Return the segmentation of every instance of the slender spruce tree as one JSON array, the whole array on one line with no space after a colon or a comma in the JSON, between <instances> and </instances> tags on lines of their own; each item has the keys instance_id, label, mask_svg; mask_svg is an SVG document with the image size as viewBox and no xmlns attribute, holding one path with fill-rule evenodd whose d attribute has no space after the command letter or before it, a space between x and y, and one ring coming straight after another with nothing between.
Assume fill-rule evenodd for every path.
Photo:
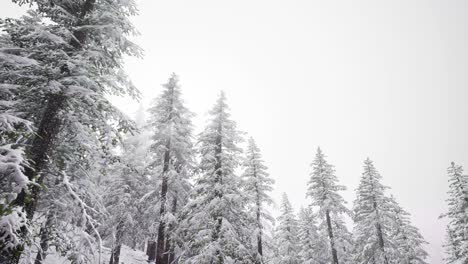
<instances>
[{"instance_id":1,"label":"slender spruce tree","mask_svg":"<svg viewBox=\"0 0 468 264\"><path fill-rule=\"evenodd\" d=\"M266 208L272 205L273 201L269 194L273 189L274 180L270 178L263 160L260 151L253 138L249 138L246 154L246 158L243 164L244 174L243 172L244 188L249 197L249 209L252 213L253 224L255 240L254 246L256 257L256 263L264 263L264 246L267 235L265 231L265 226L275 221Z\"/></svg>"},{"instance_id":2,"label":"slender spruce tree","mask_svg":"<svg viewBox=\"0 0 468 264\"><path fill-rule=\"evenodd\" d=\"M238 145L242 140L241 133L237 130L235 122L230 119L229 110L224 93L221 93L216 103L210 112L210 118L208 124L200 135L198 141L198 147L200 154L199 175L196 180L190 201L185 208L182 215L182 223L179 228L179 241L185 244L184 253L180 261L184 263L252 263L255 257L251 255L251 224L250 217L245 210L248 198L242 191L242 179L235 173L240 164L241 149Z\"/></svg>"},{"instance_id":3,"label":"slender spruce tree","mask_svg":"<svg viewBox=\"0 0 468 264\"><path fill-rule=\"evenodd\" d=\"M153 106L149 109L150 117L148 126L153 132L151 149L153 161L150 165L155 168L160 178L159 205L160 203L157 234L157 238L155 254L150 254L149 261L155 261L156 264L169 264L174 256L170 232L174 231L176 222L172 220L170 224L167 219L173 219L179 208L184 205L190 186L188 180L189 172L193 166L193 159L192 126L191 119L193 115L184 105L181 95L181 89L179 83L179 79L176 74L172 74L167 83L163 85L163 91L159 97L154 101Z\"/></svg>"},{"instance_id":4,"label":"slender spruce tree","mask_svg":"<svg viewBox=\"0 0 468 264\"><path fill-rule=\"evenodd\" d=\"M339 192L347 189L343 186L338 184L338 178L336 177L334 167L327 162L323 153L319 147L312 165L312 170L308 184L307 196L311 198L312 202L311 205L317 209L320 218L319 227L321 231L325 230L328 237L330 247L330 262L334 264L340 264L340 258L342 263L347 262L351 249L349 236L349 232L346 227L342 218L345 215L351 215L351 213L345 206L345 201Z\"/></svg>"},{"instance_id":5,"label":"slender spruce tree","mask_svg":"<svg viewBox=\"0 0 468 264\"><path fill-rule=\"evenodd\" d=\"M301 259L301 263L310 264L325 264L329 262L329 246L327 243L326 238L318 231L316 216L311 208L301 208L299 213L298 228L298 238L300 242L300 250L299 255Z\"/></svg>"},{"instance_id":6,"label":"slender spruce tree","mask_svg":"<svg viewBox=\"0 0 468 264\"><path fill-rule=\"evenodd\" d=\"M286 194L283 192L282 200L280 206L280 215L277 219L278 224L275 235L276 243L278 250L278 255L274 262L280 264L298 264L302 262L299 257L300 247L300 243L298 233L298 222L295 214L291 204Z\"/></svg>"},{"instance_id":7,"label":"slender spruce tree","mask_svg":"<svg viewBox=\"0 0 468 264\"><path fill-rule=\"evenodd\" d=\"M455 164L453 161L447 170L449 185L448 197L447 201L448 205L448 212L442 215L441 217L446 217L449 221L447 228L447 241L445 245L447 253L446 259L447 263L468 263L468 176L464 175L462 166Z\"/></svg>"},{"instance_id":8,"label":"slender spruce tree","mask_svg":"<svg viewBox=\"0 0 468 264\"><path fill-rule=\"evenodd\" d=\"M381 176L378 172L369 158L364 161L364 171L361 178L360 183L356 191L356 199L354 202L354 219L355 225L354 230L355 246L355 253L354 260L358 263L373 263L373 262L386 264L390 263L394 260L397 253L392 238L392 229L395 221L390 199L385 194L385 190L389 188L381 184Z\"/></svg>"}]
</instances>

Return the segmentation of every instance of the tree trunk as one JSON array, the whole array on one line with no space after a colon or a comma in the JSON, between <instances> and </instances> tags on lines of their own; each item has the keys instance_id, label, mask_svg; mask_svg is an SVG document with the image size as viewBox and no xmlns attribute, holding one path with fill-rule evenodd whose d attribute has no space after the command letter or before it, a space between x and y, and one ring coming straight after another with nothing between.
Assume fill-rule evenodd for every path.
<instances>
[{"instance_id":1,"label":"tree trunk","mask_svg":"<svg viewBox=\"0 0 468 264\"><path fill-rule=\"evenodd\" d=\"M154 262L156 257L156 242L157 241L149 240L147 244L147 249L146 253L148 256L148 262Z\"/></svg>"},{"instance_id":2,"label":"tree trunk","mask_svg":"<svg viewBox=\"0 0 468 264\"><path fill-rule=\"evenodd\" d=\"M168 180L167 173L169 169L169 165L170 153L168 147L165 152L164 159L163 172L163 176L161 190L160 203L161 201L160 210L160 214L159 218L160 218L158 229L156 248L156 256L155 260L156 264L167 264L164 257L165 241L166 241L165 236L165 231L166 225L164 216L166 212L166 199L168 187ZM170 140L168 140L167 146L170 147Z\"/></svg>"},{"instance_id":3,"label":"tree trunk","mask_svg":"<svg viewBox=\"0 0 468 264\"><path fill-rule=\"evenodd\" d=\"M263 245L262 241L263 231L263 227L261 221L261 206L260 195L258 187L258 182L255 183L256 199L256 219L259 230L259 232L257 236L257 251L259 255L259 259L256 259L257 264L259 264L263 263ZM255 178L257 178L257 174L255 166L254 169L253 173Z\"/></svg>"},{"instance_id":4,"label":"tree trunk","mask_svg":"<svg viewBox=\"0 0 468 264\"><path fill-rule=\"evenodd\" d=\"M41 173L48 161L48 154L52 147L55 139L60 130L61 122L58 115L64 105L65 100L65 96L60 94L51 94L48 99L46 107L36 135L28 152L30 158L32 162L30 167L25 167L25 174L29 180L36 180L37 184L31 187L31 193L27 196L25 189L19 194L14 203L18 206L25 207L28 220L32 220L37 204L38 197L41 187L39 186L43 183L45 175Z\"/></svg>"},{"instance_id":5,"label":"tree trunk","mask_svg":"<svg viewBox=\"0 0 468 264\"><path fill-rule=\"evenodd\" d=\"M52 224L53 216L53 212L48 212L46 221L40 230L40 248L36 256L36 258L34 264L42 264L46 257L49 246L50 232L50 228Z\"/></svg>"},{"instance_id":6,"label":"tree trunk","mask_svg":"<svg viewBox=\"0 0 468 264\"><path fill-rule=\"evenodd\" d=\"M163 175L162 182L160 200L161 203L160 208L159 222L157 238L156 256L155 263L158 264L167 264L167 259L164 255L165 251L165 247L166 237L165 231L166 227L165 217L166 209L166 205L168 186L168 175L170 163L171 153L172 122L173 102L174 92L174 88L172 88L171 93L170 107L170 111L167 122L169 123L170 127L168 138L166 140L164 155L162 177Z\"/></svg>"},{"instance_id":7,"label":"tree trunk","mask_svg":"<svg viewBox=\"0 0 468 264\"><path fill-rule=\"evenodd\" d=\"M123 221L120 221L117 226L116 231L116 238L115 243L112 249L111 256L109 264L119 264L120 253L121 253L122 240L124 233L124 225Z\"/></svg>"},{"instance_id":8,"label":"tree trunk","mask_svg":"<svg viewBox=\"0 0 468 264\"><path fill-rule=\"evenodd\" d=\"M168 235L166 241L166 246L165 250L166 254L166 262L167 264L171 264L174 261L175 257L175 250L174 246L172 242L171 236ZM173 201L172 208L172 214L175 215L177 211L177 196L175 196ZM173 230L174 227L173 226L169 226L169 230Z\"/></svg>"},{"instance_id":9,"label":"tree trunk","mask_svg":"<svg viewBox=\"0 0 468 264\"><path fill-rule=\"evenodd\" d=\"M337 253L337 251L335 247L335 244L333 232L330 215L330 213L327 209L326 214L326 218L328 230L328 233L330 241L331 251L333 260L333 264L339 264Z\"/></svg>"},{"instance_id":10,"label":"tree trunk","mask_svg":"<svg viewBox=\"0 0 468 264\"><path fill-rule=\"evenodd\" d=\"M376 226L379 243L379 246L381 249L384 256L384 264L388 264L388 259L385 252L385 248L383 236L381 227L380 223L376 223Z\"/></svg>"},{"instance_id":11,"label":"tree trunk","mask_svg":"<svg viewBox=\"0 0 468 264\"><path fill-rule=\"evenodd\" d=\"M219 121L218 128L218 135L215 142L216 146L215 153L216 162L215 165L216 183L222 184L222 178L223 174L222 169L222 162L221 158L222 150L222 125L223 117L221 116ZM215 218L216 224L213 236L213 241L218 241L222 225L222 216L218 214ZM217 251L218 259L218 264L224 264L224 259L218 249ZM221 199L223 195L220 191L216 189L215 192L216 197ZM220 113L224 112L220 108Z\"/></svg>"}]
</instances>

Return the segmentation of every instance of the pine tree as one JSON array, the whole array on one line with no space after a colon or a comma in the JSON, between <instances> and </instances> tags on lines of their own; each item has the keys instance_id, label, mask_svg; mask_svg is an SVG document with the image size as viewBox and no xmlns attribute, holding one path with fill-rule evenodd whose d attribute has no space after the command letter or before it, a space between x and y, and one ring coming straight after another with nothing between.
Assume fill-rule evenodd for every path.
<instances>
[{"instance_id":1,"label":"pine tree","mask_svg":"<svg viewBox=\"0 0 468 264\"><path fill-rule=\"evenodd\" d=\"M325 156L319 147L315 159L312 164L312 170L308 184L307 196L312 199L312 206L318 207L318 213L321 219L319 225L320 229L326 231L329 240L331 255L331 263L338 264L340 259L347 260L350 248L349 241L349 234L341 216L344 214L350 215L350 211L344 206L345 202L343 198L338 192L346 189L344 186L338 185L338 179L335 175L334 167L326 162ZM339 257L339 251L343 253Z\"/></svg>"},{"instance_id":2,"label":"pine tree","mask_svg":"<svg viewBox=\"0 0 468 264\"><path fill-rule=\"evenodd\" d=\"M393 196L390 199L392 203L392 212L394 215L394 222L392 239L398 253L398 259L395 263L408 264L428 264L425 260L427 258L428 254L423 247L427 243L416 227L412 225L410 218L410 214L403 209L395 200Z\"/></svg>"},{"instance_id":3,"label":"pine tree","mask_svg":"<svg viewBox=\"0 0 468 264\"><path fill-rule=\"evenodd\" d=\"M137 244L142 244L147 231L145 223L141 218L142 214L142 203L140 200L150 182L147 176L148 156L148 147L149 135L143 128L144 122L142 118L143 113L141 109L137 116L137 124L141 132L131 136L124 141L123 148L119 163L115 164L110 171L109 176L104 182L105 189L103 191L107 210L110 216L106 224L111 230L112 235L111 243L112 247L110 264L118 264L121 248L123 243L131 245L135 248Z\"/></svg>"},{"instance_id":4,"label":"pine tree","mask_svg":"<svg viewBox=\"0 0 468 264\"><path fill-rule=\"evenodd\" d=\"M390 200L384 193L388 188L380 183L382 177L375 168L371 160L368 157L364 162L364 171L361 178L360 183L356 191L357 198L354 202L354 220L355 224L354 233L356 246L355 251L355 261L361 263L374 262L388 264L392 260L394 255L396 254L391 237L394 218L392 214Z\"/></svg>"},{"instance_id":5,"label":"pine tree","mask_svg":"<svg viewBox=\"0 0 468 264\"><path fill-rule=\"evenodd\" d=\"M339 243L349 240L344 236L340 238L341 234L346 235L348 232L341 218L342 214L350 214L350 211L343 205L346 203L342 196L337 192L347 190L344 186L338 184L338 179L335 175L335 170L332 165L328 164L322 151L319 147L312 165L312 173L308 185L307 196L312 199L312 206L317 207L320 218L320 226L322 230L326 230L330 245L331 261L334 264L338 264L340 258L344 258L346 256L338 256L338 251L343 251L349 246L345 245L338 245ZM336 230L337 227L342 230Z\"/></svg>"},{"instance_id":6,"label":"pine tree","mask_svg":"<svg viewBox=\"0 0 468 264\"><path fill-rule=\"evenodd\" d=\"M284 192L280 206L280 215L277 219L278 224L275 236L276 242L278 249L278 256L274 263L283 264L297 264L301 263L299 256L300 247L298 238L298 222L295 215L292 207L286 194Z\"/></svg>"},{"instance_id":7,"label":"pine tree","mask_svg":"<svg viewBox=\"0 0 468 264\"><path fill-rule=\"evenodd\" d=\"M14 111L14 105L19 103L16 99L21 90L16 85L4 83L0 85L0 246L0 251L8 251L15 248L21 244L20 230L26 223L25 215L21 206L16 206L12 203L22 191L28 187L29 182L28 178L24 175L24 166L28 165L24 152L25 137L29 136L32 131L32 122L20 117L20 113ZM0 79L4 79L4 75L8 75L8 69L21 69L23 66L16 61L2 60L2 56L8 56L0 50L0 68L4 69L0 74Z\"/></svg>"},{"instance_id":8,"label":"pine tree","mask_svg":"<svg viewBox=\"0 0 468 264\"><path fill-rule=\"evenodd\" d=\"M447 263L468 263L468 177L464 175L462 166L456 165L453 161L447 171L449 179L449 198L447 199L448 207L448 212L441 217L447 217L449 221L447 229L447 241L445 245L447 251L447 255L446 259Z\"/></svg>"},{"instance_id":9,"label":"pine tree","mask_svg":"<svg viewBox=\"0 0 468 264\"><path fill-rule=\"evenodd\" d=\"M28 59L19 60L22 64L31 63L30 67L19 69L12 69L10 76L17 76L13 80L2 74L1 83L14 84L18 85L27 92L19 94L18 98L22 103L15 106L22 114L33 122L36 128L35 132L28 143L30 147L26 149L26 156L31 162L31 166L25 167L24 174L30 181L34 180L37 184L31 186L29 191L21 191L13 203L19 208L24 207L28 219L32 220L37 209L42 189L51 174L42 172L47 168L48 171L69 170L71 160L66 161L65 166L61 166L62 161L54 160L56 149L63 140L63 135L98 139L105 145L117 142L121 133L132 127L114 106L113 107L104 95L109 94L120 95L126 93L136 97L137 92L124 73L122 63L124 55L139 55L139 48L127 39L127 35L135 32L128 17L137 13L133 1L108 2L91 0L79 1L57 0L58 1L32 0L30 1L15 1L23 4L28 3L34 4L35 10L24 18L4 20L1 24L6 33L5 37L12 47L8 52L8 57L18 59L18 54L25 53ZM23 249L20 245L14 252L2 254L3 258L8 259L12 263L16 263ZM69 182L64 182L62 186L68 190L73 181L72 177ZM42 17L48 18L52 23L42 23ZM67 181L64 173L54 175ZM80 129L76 131L70 130L72 124ZM23 238L27 229L22 229ZM109 26L102 27L103 23Z\"/></svg>"},{"instance_id":10,"label":"pine tree","mask_svg":"<svg viewBox=\"0 0 468 264\"><path fill-rule=\"evenodd\" d=\"M274 180L270 178L261 156L260 150L256 144L253 138L250 138L248 142L246 157L243 166L244 170L243 177L245 183L244 190L248 194L250 202L249 205L250 211L252 211L254 215L252 215L254 232L253 233L256 237L256 242L254 246L255 252L257 254L255 258L257 263L264 263L264 255L263 251L266 236L264 225L273 222L274 220L267 210L266 206L272 205L273 201L269 194L273 190L272 185L274 184Z\"/></svg>"},{"instance_id":11,"label":"pine tree","mask_svg":"<svg viewBox=\"0 0 468 264\"><path fill-rule=\"evenodd\" d=\"M188 171L192 169L193 163L192 124L190 119L194 115L185 107L181 98L181 94L178 77L174 74L170 78L167 83L163 85L164 89L163 93L155 100L154 104L149 110L151 115L149 125L150 128L154 130L153 141L151 148L154 158L154 162L150 165L157 167L161 176L159 222L157 235L157 239L155 259L150 256L150 261L155 260L156 264L164 264L172 262L169 258L174 258L173 253L169 253L171 247L170 243L171 237L167 234L169 227L168 219L173 218L178 208L185 203L186 197L183 195L189 191L190 185L188 182ZM172 221L170 229L174 230L175 221Z\"/></svg>"},{"instance_id":12,"label":"pine tree","mask_svg":"<svg viewBox=\"0 0 468 264\"><path fill-rule=\"evenodd\" d=\"M328 245L325 238L320 233L318 229L315 217L316 217L311 208L304 208L302 207L299 212L298 231L298 239L301 243L300 244L300 250L299 255L301 259L301 263L310 264L324 264L328 263L329 254L329 250Z\"/></svg>"},{"instance_id":13,"label":"pine tree","mask_svg":"<svg viewBox=\"0 0 468 264\"><path fill-rule=\"evenodd\" d=\"M201 155L199 169L200 175L196 180L191 199L185 208L182 215L182 223L178 230L180 243L185 243L184 253L180 262L187 263L252 263L254 257L249 254L253 251L250 247L251 239L251 225L249 216L245 211L245 205L248 200L241 190L242 186L241 178L234 173L239 164L241 150L237 145L242 139L234 121L231 120L224 93L221 93L215 105L209 113L211 117L208 124L199 137L199 151Z\"/></svg>"}]
</instances>

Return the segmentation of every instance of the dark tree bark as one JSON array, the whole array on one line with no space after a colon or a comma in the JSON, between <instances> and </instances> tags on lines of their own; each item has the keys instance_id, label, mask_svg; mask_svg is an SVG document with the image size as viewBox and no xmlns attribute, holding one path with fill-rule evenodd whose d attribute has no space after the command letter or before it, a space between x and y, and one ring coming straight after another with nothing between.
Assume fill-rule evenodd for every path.
<instances>
[{"instance_id":1,"label":"dark tree bark","mask_svg":"<svg viewBox=\"0 0 468 264\"><path fill-rule=\"evenodd\" d=\"M41 227L40 232L40 249L36 255L35 264L42 264L45 259L47 255L47 252L49 248L50 233L50 229L52 225L53 218L53 214L54 213L50 212L47 214L47 218L45 224Z\"/></svg>"},{"instance_id":2,"label":"dark tree bark","mask_svg":"<svg viewBox=\"0 0 468 264\"><path fill-rule=\"evenodd\" d=\"M146 253L148 257L148 262L154 262L156 258L156 241L150 240L149 240L147 244L147 249Z\"/></svg>"},{"instance_id":3,"label":"dark tree bark","mask_svg":"<svg viewBox=\"0 0 468 264\"><path fill-rule=\"evenodd\" d=\"M326 217L328 232L329 237L330 241L331 251L333 260L333 264L339 264L337 252L335 245L334 236L331 222L330 213L327 209L326 213Z\"/></svg>"},{"instance_id":4,"label":"dark tree bark","mask_svg":"<svg viewBox=\"0 0 468 264\"><path fill-rule=\"evenodd\" d=\"M382 229L380 223L376 223L377 234L379 243L379 246L384 256L384 264L388 264L388 260L387 256L385 252L385 247L383 235ZM377 204L374 197L374 202L373 206L377 213L377 217L379 214L377 207Z\"/></svg>"},{"instance_id":5,"label":"dark tree bark","mask_svg":"<svg viewBox=\"0 0 468 264\"><path fill-rule=\"evenodd\" d=\"M261 204L259 191L257 181L255 185L256 197L256 207L257 205L256 212L256 219L259 230L259 232L257 236L257 251L259 255L259 259L255 259L257 264L263 263L263 245L262 241L263 233L263 227L261 221ZM254 169L253 174L255 178L257 178L257 174L255 166Z\"/></svg>"},{"instance_id":6,"label":"dark tree bark","mask_svg":"<svg viewBox=\"0 0 468 264\"><path fill-rule=\"evenodd\" d=\"M165 248L166 236L165 232L166 226L165 218L166 210L166 205L168 186L168 173L170 168L171 152L171 129L169 133L169 138L166 139L165 151L163 161L163 167L162 176L163 174L161 189L160 201L161 203L160 208L158 232L157 237L156 255L155 264L167 264L167 258L164 256L165 252ZM173 87L171 91L170 109L170 113L168 117L168 122L172 122L173 103L174 89Z\"/></svg>"},{"instance_id":7,"label":"dark tree bark","mask_svg":"<svg viewBox=\"0 0 468 264\"><path fill-rule=\"evenodd\" d=\"M174 245L172 242L171 236L168 235L166 241L166 246L165 250L166 254L166 263L170 264L174 261L175 257L175 251ZM177 211L177 197L175 197L173 201L172 208L172 214L175 215ZM173 226L169 226L169 230L173 230L174 227Z\"/></svg>"},{"instance_id":8,"label":"dark tree bark","mask_svg":"<svg viewBox=\"0 0 468 264\"><path fill-rule=\"evenodd\" d=\"M112 250L109 264L119 264L120 255L121 251L122 244L122 240L124 233L124 222L122 221L120 221L117 226L116 231L116 237L115 244Z\"/></svg>"},{"instance_id":9,"label":"dark tree bark","mask_svg":"<svg viewBox=\"0 0 468 264\"><path fill-rule=\"evenodd\" d=\"M170 144L170 138L166 146L167 148L165 152L164 159L163 172L163 176L161 190L161 195L160 199L161 203L160 212L160 219L158 229L157 241L156 250L156 264L166 264L166 258L164 258L165 248L165 244L166 238L165 240L166 233L165 235L166 223L164 217L166 210L166 203L168 187L168 179L167 173L169 169L170 155L170 150L169 152Z\"/></svg>"},{"instance_id":10,"label":"dark tree bark","mask_svg":"<svg viewBox=\"0 0 468 264\"><path fill-rule=\"evenodd\" d=\"M216 147L215 151L215 155L216 161L215 166L216 182L222 184L222 179L223 175L222 168L222 162L221 158L222 150L222 116L220 118L217 130L218 130L218 134L215 141ZM222 225L222 215L217 215L219 216L215 216L216 226L212 237L214 241L218 240ZM224 259L218 249L217 256L218 254L218 264L224 264ZM219 190L216 190L215 194L220 200L223 195ZM220 109L220 113L222 113L223 109Z\"/></svg>"}]
</instances>

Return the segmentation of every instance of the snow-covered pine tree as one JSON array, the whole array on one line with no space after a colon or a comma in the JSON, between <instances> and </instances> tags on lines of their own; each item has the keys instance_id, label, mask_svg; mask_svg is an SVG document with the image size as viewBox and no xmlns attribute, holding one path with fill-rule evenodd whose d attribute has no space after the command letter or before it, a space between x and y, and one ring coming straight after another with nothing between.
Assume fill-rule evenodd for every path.
<instances>
[{"instance_id":1,"label":"snow-covered pine tree","mask_svg":"<svg viewBox=\"0 0 468 264\"><path fill-rule=\"evenodd\" d=\"M22 87L6 80L14 80L14 76L20 72L24 73L36 66L36 61L27 58L27 54L15 48L9 39L4 35L0 35L0 78L0 251L10 251L23 243L20 233L21 228L25 228L26 220L25 214L22 206L15 206L13 202L16 199L17 195L27 188L29 182L28 178L24 175L24 166L28 166L24 152L24 145L25 141L32 131L32 122L21 117L21 113L15 110L17 104L22 103L18 100L18 96L23 92Z\"/></svg>"},{"instance_id":2,"label":"snow-covered pine tree","mask_svg":"<svg viewBox=\"0 0 468 264\"><path fill-rule=\"evenodd\" d=\"M9 49L8 54L10 58L17 53L27 53L29 63L34 60L39 67L32 68L16 79L2 78L2 83L19 85L28 91L19 97L23 104L18 105L22 113L33 121L37 128L33 138L29 141L30 147L26 150L26 154L32 165L25 168L24 176L39 183L31 186L30 192L22 191L13 202L19 207L25 207L28 219L32 219L37 208L41 187L49 174L42 173L46 166L54 166L55 161L49 159L58 141L58 137L70 116L74 116L84 129L79 131L93 134L98 138L114 143L118 137L106 137L111 134L118 134L130 127L118 110L111 105L106 98L106 94L118 94L128 93L134 96L137 92L123 72L122 59L124 55L139 55L139 49L127 39L126 35L134 33L134 29L127 17L137 13L133 1L106 2L93 0L79 1L58 0L54 1L36 0L14 2L35 4L36 11L24 18L6 20L2 21L2 27L6 33L9 42L15 47L22 47L15 50ZM16 251L1 255L15 264L23 248L19 246ZM41 17L47 17L52 23L41 23ZM30 105L24 102L36 102ZM110 25L103 28L102 24Z\"/></svg>"},{"instance_id":3,"label":"snow-covered pine tree","mask_svg":"<svg viewBox=\"0 0 468 264\"><path fill-rule=\"evenodd\" d=\"M120 157L121 162L116 164L114 168L110 170L108 179L104 181L104 198L110 218L106 223L111 230L110 243L112 247L110 264L118 264L121 248L124 243L135 248L139 244L144 244L144 238L148 233L146 221L142 219L143 213L141 198L146 192L151 183L147 170L149 160L148 153L150 134L143 128L144 124L143 112L141 109L137 114L137 123L140 133L135 134L130 136L125 139Z\"/></svg>"},{"instance_id":4,"label":"snow-covered pine tree","mask_svg":"<svg viewBox=\"0 0 468 264\"><path fill-rule=\"evenodd\" d=\"M392 195L390 199L392 203L391 205L394 216L394 223L392 236L392 240L398 253L397 256L397 260L393 263L410 264L428 264L425 260L428 255L424 248L427 243L416 227L412 225L410 218L410 214L406 211L398 204Z\"/></svg>"},{"instance_id":5,"label":"snow-covered pine tree","mask_svg":"<svg viewBox=\"0 0 468 264\"><path fill-rule=\"evenodd\" d=\"M185 204L190 187L190 183L188 182L189 174L193 167L194 163L194 153L192 139L192 126L191 119L193 115L184 105L181 95L181 90L178 75L172 74L167 83L163 85L164 90L160 96L154 101L153 106L149 109L150 117L148 126L154 133L152 137L153 141L150 150L153 154L153 159L151 166L156 168L158 174L161 179L159 203L160 203L156 249L155 255L150 254L149 261L154 261L158 264L163 264L172 263L174 256L174 251L170 236L168 231L173 232L176 227L175 216L179 208Z\"/></svg>"},{"instance_id":6,"label":"snow-covered pine tree","mask_svg":"<svg viewBox=\"0 0 468 264\"><path fill-rule=\"evenodd\" d=\"M315 217L316 217L311 208L304 208L302 207L299 212L298 227L298 241L300 241L300 250L299 255L302 263L307 264L324 264L329 263L329 246L327 243L326 238L322 236L318 229Z\"/></svg>"},{"instance_id":7,"label":"snow-covered pine tree","mask_svg":"<svg viewBox=\"0 0 468 264\"><path fill-rule=\"evenodd\" d=\"M464 175L462 166L456 165L453 161L447 171L449 179L449 187L447 203L448 203L448 212L440 217L447 217L449 221L447 228L447 241L445 245L447 253L446 259L447 263L461 263L463 264L468 263L468 176Z\"/></svg>"},{"instance_id":8,"label":"snow-covered pine tree","mask_svg":"<svg viewBox=\"0 0 468 264\"><path fill-rule=\"evenodd\" d=\"M395 225L395 217L392 211L392 204L390 199L385 194L385 190L389 188L381 184L381 176L378 172L369 158L364 161L364 171L361 178L360 183L356 191L356 199L354 202L354 224L355 251L354 260L358 263L381 263L386 264L395 262L398 252L395 243L392 239L393 230L392 229Z\"/></svg>"},{"instance_id":9,"label":"snow-covered pine tree","mask_svg":"<svg viewBox=\"0 0 468 264\"><path fill-rule=\"evenodd\" d=\"M254 254L256 259L256 263L264 263L264 255L263 250L267 234L265 234L265 226L274 221L273 217L271 216L266 207L272 205L273 201L269 194L273 189L274 180L270 178L263 160L260 151L253 138L249 138L246 154L246 158L243 164L244 173L242 174L245 183L244 188L249 197L249 211L253 212L252 218L254 221L253 226L254 230L253 234L255 237L255 242L253 247L255 250Z\"/></svg>"},{"instance_id":10,"label":"snow-covered pine tree","mask_svg":"<svg viewBox=\"0 0 468 264\"><path fill-rule=\"evenodd\" d=\"M185 243L184 253L181 260L182 263L252 263L255 257L251 255L251 224L249 215L245 211L247 198L242 192L242 186L241 177L236 175L235 171L239 164L241 149L236 145L242 141L240 133L236 128L235 122L230 119L229 110L224 93L221 93L215 105L209 113L211 117L208 124L199 137L198 144L201 156L199 168L200 174L196 180L190 201L183 211L183 221L179 227L180 243Z\"/></svg>"},{"instance_id":11,"label":"snow-covered pine tree","mask_svg":"<svg viewBox=\"0 0 468 264\"><path fill-rule=\"evenodd\" d=\"M280 207L280 215L277 219L278 225L275 234L275 242L278 248L278 255L274 261L274 263L283 264L297 264L301 263L299 256L300 249L298 233L298 222L295 214L291 204L286 194L287 193L283 193L281 202Z\"/></svg>"},{"instance_id":12,"label":"snow-covered pine tree","mask_svg":"<svg viewBox=\"0 0 468 264\"><path fill-rule=\"evenodd\" d=\"M349 237L348 239L349 232L344 224L342 217L343 215L350 215L351 213L345 206L345 201L339 192L347 189L343 186L338 184L338 178L336 177L334 168L325 160L325 156L319 147L312 165L312 170L308 186L307 196L311 198L312 202L311 205L317 208L320 219L319 226L321 231L325 230L329 240L331 263L335 264L339 264L340 259L346 261L350 252ZM343 253L339 257L339 251ZM341 230L336 230L337 227Z\"/></svg>"}]
</instances>

